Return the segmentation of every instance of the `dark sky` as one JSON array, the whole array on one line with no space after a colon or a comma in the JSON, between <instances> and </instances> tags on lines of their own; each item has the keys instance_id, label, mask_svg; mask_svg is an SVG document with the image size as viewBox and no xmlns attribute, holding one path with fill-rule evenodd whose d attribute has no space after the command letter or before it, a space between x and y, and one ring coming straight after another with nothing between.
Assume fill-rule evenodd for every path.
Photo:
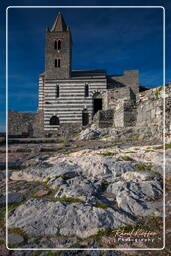
<instances>
[{"instance_id":1,"label":"dark sky","mask_svg":"<svg viewBox=\"0 0 171 256\"><path fill-rule=\"evenodd\" d=\"M73 58L72 69L105 69L108 74L122 74L124 70L137 69L140 71L140 84L150 87L155 87L162 84L163 78L163 8L69 8L10 8L8 11L8 19L9 23L8 34L8 44L9 50L8 54L9 80L9 109L19 111L27 111L31 112L37 110L38 90L38 75L44 71L44 49L45 27L51 27L59 10L63 13L66 23L70 26L73 39ZM171 11L171 5L170 1L151 0L147 1L136 0L122 1L55 1L49 0L37 1L18 0L14 1L5 1L1 6L3 14L1 21L0 28L3 50L0 57L3 62L2 69L2 82L0 100L1 104L0 117L0 130L4 130L5 120L5 8L12 5L29 6L34 5L43 6L76 5L93 5L97 6L108 5L112 6L123 5L132 5L151 6L164 6L166 9L166 82L171 81L171 61L170 63L171 55L167 46L171 43L170 30L171 32L171 20L169 20L168 12Z\"/></svg>"}]
</instances>

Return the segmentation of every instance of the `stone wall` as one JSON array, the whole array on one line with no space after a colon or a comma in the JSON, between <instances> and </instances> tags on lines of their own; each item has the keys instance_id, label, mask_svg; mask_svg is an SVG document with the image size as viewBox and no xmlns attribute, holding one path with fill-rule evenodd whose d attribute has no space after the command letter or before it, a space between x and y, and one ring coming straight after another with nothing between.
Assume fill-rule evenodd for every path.
<instances>
[{"instance_id":1,"label":"stone wall","mask_svg":"<svg viewBox=\"0 0 171 256\"><path fill-rule=\"evenodd\" d=\"M161 136L163 132L164 122L164 112L165 114L165 130L166 134L171 134L171 83L166 85L165 90L165 94L163 86L158 87L141 93L140 96L139 100L137 103L137 119L136 126L139 127L149 127L155 131L152 133L159 133ZM165 112L164 109L164 98L165 100Z\"/></svg>"},{"instance_id":2,"label":"stone wall","mask_svg":"<svg viewBox=\"0 0 171 256\"><path fill-rule=\"evenodd\" d=\"M102 110L100 111L94 116L93 121L95 124L96 122L96 125L100 128L112 127L113 125L113 119L114 111L113 109L109 109L105 111Z\"/></svg>"},{"instance_id":3,"label":"stone wall","mask_svg":"<svg viewBox=\"0 0 171 256\"><path fill-rule=\"evenodd\" d=\"M14 111L9 111L8 114L8 133L10 137L10 135L17 136L39 137L43 136L44 133L43 128L43 112L40 111L36 113L25 113Z\"/></svg>"},{"instance_id":4,"label":"stone wall","mask_svg":"<svg viewBox=\"0 0 171 256\"><path fill-rule=\"evenodd\" d=\"M116 102L118 102L118 103L115 109L113 119L113 126L116 127L128 127L135 126L136 122L136 106L134 101L130 100L121 100Z\"/></svg>"},{"instance_id":5,"label":"stone wall","mask_svg":"<svg viewBox=\"0 0 171 256\"><path fill-rule=\"evenodd\" d=\"M110 109L114 109L118 103L117 104L118 99L130 99L130 88L128 87L120 87L122 88L117 88L109 89L104 93L103 100L103 104L104 110Z\"/></svg>"}]
</instances>

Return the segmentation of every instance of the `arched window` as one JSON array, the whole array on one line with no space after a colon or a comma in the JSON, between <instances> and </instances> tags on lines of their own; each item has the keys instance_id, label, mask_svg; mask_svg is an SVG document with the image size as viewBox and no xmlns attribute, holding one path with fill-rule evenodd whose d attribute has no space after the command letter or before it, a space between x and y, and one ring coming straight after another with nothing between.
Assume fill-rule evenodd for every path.
<instances>
[{"instance_id":1,"label":"arched window","mask_svg":"<svg viewBox=\"0 0 171 256\"><path fill-rule=\"evenodd\" d=\"M50 119L50 125L59 125L60 123L59 122L59 118L56 116L52 116Z\"/></svg>"},{"instance_id":2,"label":"arched window","mask_svg":"<svg viewBox=\"0 0 171 256\"><path fill-rule=\"evenodd\" d=\"M57 59L55 59L55 67L57 67Z\"/></svg>"},{"instance_id":3,"label":"arched window","mask_svg":"<svg viewBox=\"0 0 171 256\"><path fill-rule=\"evenodd\" d=\"M57 67L60 67L61 65L60 59L58 59L57 62Z\"/></svg>"},{"instance_id":4,"label":"arched window","mask_svg":"<svg viewBox=\"0 0 171 256\"><path fill-rule=\"evenodd\" d=\"M58 68L61 66L61 62L60 59L55 59L55 67L59 67Z\"/></svg>"},{"instance_id":5,"label":"arched window","mask_svg":"<svg viewBox=\"0 0 171 256\"><path fill-rule=\"evenodd\" d=\"M59 85L56 85L56 98L60 97L59 96Z\"/></svg>"},{"instance_id":6,"label":"arched window","mask_svg":"<svg viewBox=\"0 0 171 256\"><path fill-rule=\"evenodd\" d=\"M61 50L61 40L58 40L57 49L60 50Z\"/></svg>"},{"instance_id":7,"label":"arched window","mask_svg":"<svg viewBox=\"0 0 171 256\"><path fill-rule=\"evenodd\" d=\"M55 39L54 46L55 51L57 48L57 41Z\"/></svg>"},{"instance_id":8,"label":"arched window","mask_svg":"<svg viewBox=\"0 0 171 256\"><path fill-rule=\"evenodd\" d=\"M87 83L85 86L85 97L89 97L89 87Z\"/></svg>"}]
</instances>

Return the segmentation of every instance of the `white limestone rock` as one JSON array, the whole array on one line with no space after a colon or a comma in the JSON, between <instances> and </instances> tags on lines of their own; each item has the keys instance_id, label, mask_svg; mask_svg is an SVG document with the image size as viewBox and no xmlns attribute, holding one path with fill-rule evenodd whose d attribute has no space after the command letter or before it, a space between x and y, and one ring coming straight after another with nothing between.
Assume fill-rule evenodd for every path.
<instances>
[{"instance_id":1,"label":"white limestone rock","mask_svg":"<svg viewBox=\"0 0 171 256\"><path fill-rule=\"evenodd\" d=\"M99 231L109 227L113 229L125 225L130 225L134 224L133 220L123 213L112 209L107 209L97 208L87 204L83 204L79 203L68 204L60 202L54 202L46 201L39 199L30 199L24 204L20 206L16 209L14 213L9 219L8 223L9 227L18 227L24 230L28 234L32 236L42 236L59 234L64 235L75 235L81 238L85 238L95 234Z\"/></svg>"},{"instance_id":2,"label":"white limestone rock","mask_svg":"<svg viewBox=\"0 0 171 256\"><path fill-rule=\"evenodd\" d=\"M84 130L80 133L80 140L93 140L99 138L108 134L108 130L106 129L92 128L88 128Z\"/></svg>"},{"instance_id":3,"label":"white limestone rock","mask_svg":"<svg viewBox=\"0 0 171 256\"><path fill-rule=\"evenodd\" d=\"M63 196L75 198L88 202L95 203L96 201L95 195L97 192L96 188L92 182L91 181L80 176L78 176L76 177L68 180L65 182L66 183L61 185L59 190L58 191L55 195L55 197L59 198Z\"/></svg>"}]
</instances>

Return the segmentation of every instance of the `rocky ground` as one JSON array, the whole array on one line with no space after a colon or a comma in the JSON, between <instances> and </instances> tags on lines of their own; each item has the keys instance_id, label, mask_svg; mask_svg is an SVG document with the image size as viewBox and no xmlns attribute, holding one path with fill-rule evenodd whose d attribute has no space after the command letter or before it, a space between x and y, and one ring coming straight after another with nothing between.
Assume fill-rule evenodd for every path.
<instances>
[{"instance_id":1,"label":"rocky ground","mask_svg":"<svg viewBox=\"0 0 171 256\"><path fill-rule=\"evenodd\" d=\"M87 129L71 140L62 139L22 139L10 140L9 148L8 197L8 239L10 248L68 248L70 251L22 251L6 250L4 241L5 237L5 147L2 143L0 150L0 173L1 181L0 185L1 193L0 197L1 211L0 220L1 224L0 235L0 241L1 255L97 255L171 255L170 237L171 227L171 177L171 144L166 143L166 249L161 251L127 251L122 248L162 248L163 242L163 146L161 141L154 139L143 140L140 136L129 136L129 129L125 132L103 129ZM105 251L101 250L87 251L74 251L73 248L95 248L118 248L122 251ZM132 241L127 240L131 237Z\"/></svg>"}]
</instances>

